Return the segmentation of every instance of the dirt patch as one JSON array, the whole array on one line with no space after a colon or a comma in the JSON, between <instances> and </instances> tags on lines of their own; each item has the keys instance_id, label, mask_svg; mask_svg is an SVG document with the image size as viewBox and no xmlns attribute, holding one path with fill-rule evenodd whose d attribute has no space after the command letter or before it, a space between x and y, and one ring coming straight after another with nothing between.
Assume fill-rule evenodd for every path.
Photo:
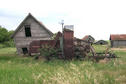
<instances>
[{"instance_id":1,"label":"dirt patch","mask_svg":"<svg viewBox=\"0 0 126 84\"><path fill-rule=\"evenodd\" d=\"M126 51L126 48L111 48L111 50L115 50Z\"/></svg>"},{"instance_id":2,"label":"dirt patch","mask_svg":"<svg viewBox=\"0 0 126 84\"><path fill-rule=\"evenodd\" d=\"M99 60L99 63L103 63L104 64L109 62L111 60L108 58L104 58L103 60Z\"/></svg>"}]
</instances>

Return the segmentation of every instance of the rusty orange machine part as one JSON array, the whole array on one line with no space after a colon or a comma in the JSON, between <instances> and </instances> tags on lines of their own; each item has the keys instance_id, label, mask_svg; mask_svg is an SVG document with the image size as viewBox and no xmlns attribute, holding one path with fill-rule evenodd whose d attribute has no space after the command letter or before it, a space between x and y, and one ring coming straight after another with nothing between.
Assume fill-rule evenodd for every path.
<instances>
[{"instance_id":1,"label":"rusty orange machine part","mask_svg":"<svg viewBox=\"0 0 126 84\"><path fill-rule=\"evenodd\" d=\"M73 31L68 29L64 29L64 42L63 40L64 46L64 55L66 59L72 59L74 56L74 43L73 45L74 32Z\"/></svg>"}]
</instances>

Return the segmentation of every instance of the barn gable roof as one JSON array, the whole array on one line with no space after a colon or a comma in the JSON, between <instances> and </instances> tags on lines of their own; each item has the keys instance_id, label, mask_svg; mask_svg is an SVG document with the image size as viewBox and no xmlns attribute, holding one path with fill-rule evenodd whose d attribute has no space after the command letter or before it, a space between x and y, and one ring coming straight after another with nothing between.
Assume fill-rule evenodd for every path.
<instances>
[{"instance_id":1,"label":"barn gable roof","mask_svg":"<svg viewBox=\"0 0 126 84\"><path fill-rule=\"evenodd\" d=\"M26 17L20 24L16 29L15 31L11 36L11 38L13 38L19 30L23 24L29 17L33 18L36 22L46 30L49 34L51 36L54 34L44 26L45 25L41 23L43 22L38 21L30 12Z\"/></svg>"},{"instance_id":2,"label":"barn gable roof","mask_svg":"<svg viewBox=\"0 0 126 84\"><path fill-rule=\"evenodd\" d=\"M93 43L94 43L95 39L90 35L87 35L81 39L87 41Z\"/></svg>"},{"instance_id":3,"label":"barn gable roof","mask_svg":"<svg viewBox=\"0 0 126 84\"><path fill-rule=\"evenodd\" d=\"M96 44L102 44L100 45L108 44L108 42L104 40L99 40L94 43Z\"/></svg>"},{"instance_id":4,"label":"barn gable roof","mask_svg":"<svg viewBox=\"0 0 126 84\"><path fill-rule=\"evenodd\" d=\"M86 40L89 36L90 35L86 35L86 36L82 38L82 40Z\"/></svg>"},{"instance_id":5,"label":"barn gable roof","mask_svg":"<svg viewBox=\"0 0 126 84\"><path fill-rule=\"evenodd\" d=\"M126 34L111 34L110 36L110 40L126 40Z\"/></svg>"},{"instance_id":6,"label":"barn gable roof","mask_svg":"<svg viewBox=\"0 0 126 84\"><path fill-rule=\"evenodd\" d=\"M81 39L83 40L87 40L89 38L95 39L90 35L86 35L86 36Z\"/></svg>"}]
</instances>

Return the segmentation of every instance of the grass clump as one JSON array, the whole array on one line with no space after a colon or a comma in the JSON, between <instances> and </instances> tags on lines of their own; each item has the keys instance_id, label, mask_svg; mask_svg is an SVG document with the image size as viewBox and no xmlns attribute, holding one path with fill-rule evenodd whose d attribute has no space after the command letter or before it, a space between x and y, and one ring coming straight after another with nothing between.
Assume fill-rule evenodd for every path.
<instances>
[{"instance_id":1,"label":"grass clump","mask_svg":"<svg viewBox=\"0 0 126 84\"><path fill-rule=\"evenodd\" d=\"M43 45L41 49L40 47L40 55L38 56L43 57L48 61L52 59L52 57L56 57L54 58L58 57L58 54L57 54L59 50L60 49L57 49L48 45Z\"/></svg>"}]
</instances>

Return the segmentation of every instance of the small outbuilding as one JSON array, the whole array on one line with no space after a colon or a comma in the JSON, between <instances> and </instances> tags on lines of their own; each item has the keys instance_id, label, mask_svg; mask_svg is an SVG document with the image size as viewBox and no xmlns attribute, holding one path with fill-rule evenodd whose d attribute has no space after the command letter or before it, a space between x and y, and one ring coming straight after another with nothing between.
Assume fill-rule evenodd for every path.
<instances>
[{"instance_id":1,"label":"small outbuilding","mask_svg":"<svg viewBox=\"0 0 126 84\"><path fill-rule=\"evenodd\" d=\"M100 40L96 42L95 43L95 44L100 45L107 45L108 43L108 42L104 40Z\"/></svg>"},{"instance_id":2,"label":"small outbuilding","mask_svg":"<svg viewBox=\"0 0 126 84\"><path fill-rule=\"evenodd\" d=\"M110 37L111 47L126 47L126 34L111 34Z\"/></svg>"},{"instance_id":3,"label":"small outbuilding","mask_svg":"<svg viewBox=\"0 0 126 84\"><path fill-rule=\"evenodd\" d=\"M94 43L95 39L90 35L87 35L81 39L83 40Z\"/></svg>"}]
</instances>

